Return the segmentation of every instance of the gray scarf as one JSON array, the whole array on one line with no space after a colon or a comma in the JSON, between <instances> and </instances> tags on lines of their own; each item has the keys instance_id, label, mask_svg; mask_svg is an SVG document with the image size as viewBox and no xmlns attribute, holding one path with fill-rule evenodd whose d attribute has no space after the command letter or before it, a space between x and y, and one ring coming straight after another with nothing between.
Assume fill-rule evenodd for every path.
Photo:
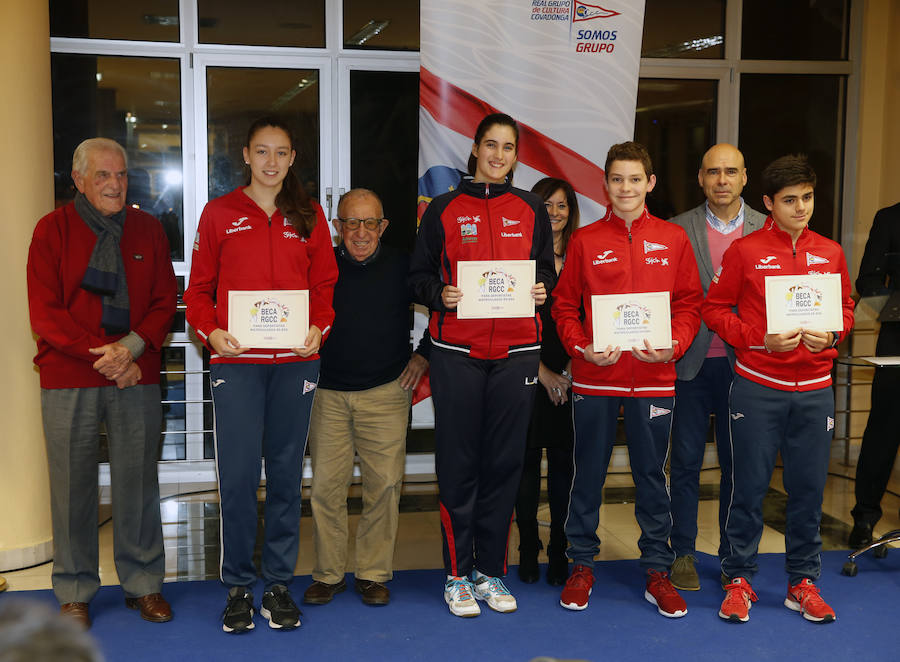
<instances>
[{"instance_id":1,"label":"gray scarf","mask_svg":"<svg viewBox=\"0 0 900 662\"><path fill-rule=\"evenodd\" d=\"M74 206L79 215L97 237L95 245L86 271L82 280L81 287L86 290L101 295L103 299L103 307L101 325L109 335L129 332L130 326L130 314L128 288L120 246L126 213L125 208L110 216L103 216L80 192L75 197Z\"/></svg>"}]
</instances>

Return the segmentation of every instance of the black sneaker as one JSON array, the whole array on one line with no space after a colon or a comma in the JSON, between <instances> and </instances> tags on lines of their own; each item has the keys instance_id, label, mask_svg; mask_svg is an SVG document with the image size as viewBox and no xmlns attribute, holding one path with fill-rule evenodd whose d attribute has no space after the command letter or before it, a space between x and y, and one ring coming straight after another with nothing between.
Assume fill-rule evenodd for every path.
<instances>
[{"instance_id":1,"label":"black sneaker","mask_svg":"<svg viewBox=\"0 0 900 662\"><path fill-rule=\"evenodd\" d=\"M264 593L260 613L268 620L270 628L288 630L301 626L300 617L301 612L293 600L288 590L284 585L276 584Z\"/></svg>"},{"instance_id":2,"label":"black sneaker","mask_svg":"<svg viewBox=\"0 0 900 662\"><path fill-rule=\"evenodd\" d=\"M223 614L223 632L239 634L252 630L255 626L253 620L253 594L244 587L232 587L229 591L225 610Z\"/></svg>"}]
</instances>

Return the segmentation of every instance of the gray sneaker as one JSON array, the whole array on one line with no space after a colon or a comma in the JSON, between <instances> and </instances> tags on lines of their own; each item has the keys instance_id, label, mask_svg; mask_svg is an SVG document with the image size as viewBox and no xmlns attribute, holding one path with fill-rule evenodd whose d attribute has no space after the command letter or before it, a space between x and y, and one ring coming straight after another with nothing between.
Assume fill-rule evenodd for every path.
<instances>
[{"instance_id":1,"label":"gray sneaker","mask_svg":"<svg viewBox=\"0 0 900 662\"><path fill-rule=\"evenodd\" d=\"M681 590L696 591L700 589L699 577L695 567L696 559L694 555L688 555L678 556L673 563L671 569L669 576L672 585Z\"/></svg>"}]
</instances>

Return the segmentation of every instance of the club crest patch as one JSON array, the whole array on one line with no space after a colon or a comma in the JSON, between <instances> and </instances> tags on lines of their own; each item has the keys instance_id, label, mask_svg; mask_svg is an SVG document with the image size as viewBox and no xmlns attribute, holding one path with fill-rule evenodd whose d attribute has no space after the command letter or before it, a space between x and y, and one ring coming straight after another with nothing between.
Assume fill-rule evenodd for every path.
<instances>
[{"instance_id":1,"label":"club crest patch","mask_svg":"<svg viewBox=\"0 0 900 662\"><path fill-rule=\"evenodd\" d=\"M649 415L650 419L666 415L671 413L671 410L653 405L651 404L649 408Z\"/></svg>"}]
</instances>

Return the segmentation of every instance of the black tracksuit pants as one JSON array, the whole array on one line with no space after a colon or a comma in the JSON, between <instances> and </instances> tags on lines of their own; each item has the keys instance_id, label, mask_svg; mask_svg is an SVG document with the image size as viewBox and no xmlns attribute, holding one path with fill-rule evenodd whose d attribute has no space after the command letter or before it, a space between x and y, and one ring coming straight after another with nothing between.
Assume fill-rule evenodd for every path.
<instances>
[{"instance_id":1,"label":"black tracksuit pants","mask_svg":"<svg viewBox=\"0 0 900 662\"><path fill-rule=\"evenodd\" d=\"M463 353L434 347L431 354L430 375L435 415L435 460L440 496L440 513L443 537L443 554L447 575L466 576L476 569L488 576L505 576L511 520L519 485L526 444L526 437L537 380L539 351L531 351L512 354L509 358L493 360L474 359Z\"/></svg>"}]
</instances>

